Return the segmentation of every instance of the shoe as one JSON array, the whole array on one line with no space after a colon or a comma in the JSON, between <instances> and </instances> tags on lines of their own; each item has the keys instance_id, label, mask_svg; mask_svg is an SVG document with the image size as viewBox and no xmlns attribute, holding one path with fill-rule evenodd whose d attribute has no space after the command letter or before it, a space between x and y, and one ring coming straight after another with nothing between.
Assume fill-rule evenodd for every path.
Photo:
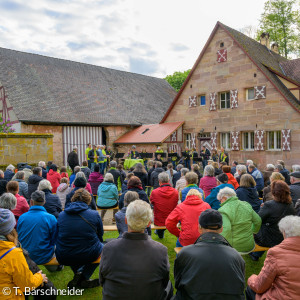
<instances>
[{"instance_id":1,"label":"shoe","mask_svg":"<svg viewBox=\"0 0 300 300\"><path fill-rule=\"evenodd\" d=\"M95 279L91 280L82 280L77 287L80 288L94 288L100 286L100 280L98 279Z\"/></svg>"},{"instance_id":2,"label":"shoe","mask_svg":"<svg viewBox=\"0 0 300 300\"><path fill-rule=\"evenodd\" d=\"M259 259L259 257L257 257L251 253L249 253L250 258L254 261L258 261Z\"/></svg>"},{"instance_id":3,"label":"shoe","mask_svg":"<svg viewBox=\"0 0 300 300\"><path fill-rule=\"evenodd\" d=\"M67 287L70 289L78 286L79 283L82 279L81 273L76 273L78 274L75 274L73 279L67 284Z\"/></svg>"}]
</instances>

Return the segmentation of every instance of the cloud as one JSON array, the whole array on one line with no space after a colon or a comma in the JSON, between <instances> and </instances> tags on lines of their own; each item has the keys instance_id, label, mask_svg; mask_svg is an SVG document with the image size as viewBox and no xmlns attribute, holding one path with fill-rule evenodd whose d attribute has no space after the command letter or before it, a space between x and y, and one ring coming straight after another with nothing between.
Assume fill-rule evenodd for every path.
<instances>
[{"instance_id":1,"label":"cloud","mask_svg":"<svg viewBox=\"0 0 300 300\"><path fill-rule=\"evenodd\" d=\"M170 48L172 48L170 49L176 52L186 51L189 50L189 47L186 46L182 44L176 44L172 43Z\"/></svg>"},{"instance_id":2,"label":"cloud","mask_svg":"<svg viewBox=\"0 0 300 300\"><path fill-rule=\"evenodd\" d=\"M22 9L22 5L21 5L18 3L10 0L6 1L7 0L3 0L0 2L0 6L3 10L14 11Z\"/></svg>"},{"instance_id":3,"label":"cloud","mask_svg":"<svg viewBox=\"0 0 300 300\"><path fill-rule=\"evenodd\" d=\"M129 60L129 71L135 73L147 75L151 75L156 73L159 69L159 65L158 62L141 58L136 58L130 57Z\"/></svg>"}]
</instances>

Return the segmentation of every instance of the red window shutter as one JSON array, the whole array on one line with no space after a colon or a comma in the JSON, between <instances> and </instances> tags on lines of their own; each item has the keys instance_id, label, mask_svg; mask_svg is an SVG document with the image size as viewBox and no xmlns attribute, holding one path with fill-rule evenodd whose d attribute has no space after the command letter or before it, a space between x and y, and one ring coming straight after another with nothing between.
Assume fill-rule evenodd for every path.
<instances>
[{"instance_id":1,"label":"red window shutter","mask_svg":"<svg viewBox=\"0 0 300 300\"><path fill-rule=\"evenodd\" d=\"M285 151L291 151L291 130L289 129L283 129L282 132L282 139L281 137L282 145L282 150Z\"/></svg>"},{"instance_id":2,"label":"red window shutter","mask_svg":"<svg viewBox=\"0 0 300 300\"><path fill-rule=\"evenodd\" d=\"M209 95L210 101L210 111L215 111L217 107L217 94L215 91L214 93L210 93Z\"/></svg>"},{"instance_id":3,"label":"red window shutter","mask_svg":"<svg viewBox=\"0 0 300 300\"><path fill-rule=\"evenodd\" d=\"M217 53L217 62L219 63L228 61L227 60L227 49L220 49L222 50L218 50Z\"/></svg>"},{"instance_id":4,"label":"red window shutter","mask_svg":"<svg viewBox=\"0 0 300 300\"><path fill-rule=\"evenodd\" d=\"M189 107L196 107L197 105L197 96L190 96L189 99Z\"/></svg>"},{"instance_id":5,"label":"red window shutter","mask_svg":"<svg viewBox=\"0 0 300 300\"><path fill-rule=\"evenodd\" d=\"M255 86L254 89L254 96L256 97L253 97L257 100L258 99L262 99L266 98L266 86Z\"/></svg>"},{"instance_id":6,"label":"red window shutter","mask_svg":"<svg viewBox=\"0 0 300 300\"><path fill-rule=\"evenodd\" d=\"M233 109L238 107L238 90L236 89L234 90L230 90L230 96L231 108Z\"/></svg>"},{"instance_id":7,"label":"red window shutter","mask_svg":"<svg viewBox=\"0 0 300 300\"><path fill-rule=\"evenodd\" d=\"M240 145L240 139L239 141L240 132L238 131L235 131L231 132L231 150L235 151L239 151Z\"/></svg>"},{"instance_id":8,"label":"red window shutter","mask_svg":"<svg viewBox=\"0 0 300 300\"><path fill-rule=\"evenodd\" d=\"M255 150L259 151L263 151L264 149L264 130L256 130L255 133L254 143L255 145Z\"/></svg>"},{"instance_id":9,"label":"red window shutter","mask_svg":"<svg viewBox=\"0 0 300 300\"><path fill-rule=\"evenodd\" d=\"M211 150L217 150L217 134L216 132L212 132L211 135L211 140L210 142L211 146Z\"/></svg>"}]
</instances>

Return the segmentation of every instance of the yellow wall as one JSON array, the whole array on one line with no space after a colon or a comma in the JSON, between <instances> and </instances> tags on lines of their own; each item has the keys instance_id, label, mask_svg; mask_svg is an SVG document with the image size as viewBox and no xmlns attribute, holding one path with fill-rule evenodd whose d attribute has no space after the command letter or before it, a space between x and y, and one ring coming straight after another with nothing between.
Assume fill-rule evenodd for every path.
<instances>
[{"instance_id":1,"label":"yellow wall","mask_svg":"<svg viewBox=\"0 0 300 300\"><path fill-rule=\"evenodd\" d=\"M0 133L0 165L16 164L22 162L26 162L30 164L38 163L41 160L46 162L53 159L53 134L29 134L12 133L8 134Z\"/></svg>"}]
</instances>

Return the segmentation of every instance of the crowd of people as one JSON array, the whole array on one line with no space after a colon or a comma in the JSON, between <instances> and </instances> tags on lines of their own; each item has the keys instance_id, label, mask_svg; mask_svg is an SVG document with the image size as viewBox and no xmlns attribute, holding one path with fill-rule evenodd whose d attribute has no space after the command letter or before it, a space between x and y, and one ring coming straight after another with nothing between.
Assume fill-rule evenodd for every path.
<instances>
[{"instance_id":1,"label":"crowd of people","mask_svg":"<svg viewBox=\"0 0 300 300\"><path fill-rule=\"evenodd\" d=\"M79 165L74 148L68 160L72 172L70 177L66 167L59 168L52 162L39 162L37 167L26 166L16 172L14 166L9 165L4 172L0 170L0 253L1 277L0 288L18 286L22 295L25 286L40 289L52 284L36 265L45 265L49 271L62 271L65 266L70 266L74 274L73 279L68 284L69 288L91 288L103 285L103 299L203 299L244 299L245 263L241 255L249 255L253 261L258 261L265 252L252 252L257 245L270 248L260 275L251 275L246 292L246 299L293 299L300 294L300 286L296 274L300 275L300 165L294 165L290 173L282 161L267 165L265 170L257 168L252 160L247 160L244 165L234 161L229 166L228 155L223 151L222 160L214 161L209 159L208 153L203 149L207 159L202 174L198 163L190 165L169 163L165 169L160 159L148 161L146 166L140 162L126 172L101 145L101 152L91 145L91 149L86 152L88 160ZM173 297L173 288L169 278L170 267L166 247L151 239L151 222L163 228L155 231L159 239L165 239L165 229L177 237L176 247L182 247L175 261L174 270L175 286L178 292ZM103 221L109 208L113 210L113 221L120 235L117 239L104 241ZM95 261L101 256L99 279L90 279L98 265ZM59 265L46 265L55 257ZM16 267L16 258L22 267Z\"/></svg>"}]
</instances>

